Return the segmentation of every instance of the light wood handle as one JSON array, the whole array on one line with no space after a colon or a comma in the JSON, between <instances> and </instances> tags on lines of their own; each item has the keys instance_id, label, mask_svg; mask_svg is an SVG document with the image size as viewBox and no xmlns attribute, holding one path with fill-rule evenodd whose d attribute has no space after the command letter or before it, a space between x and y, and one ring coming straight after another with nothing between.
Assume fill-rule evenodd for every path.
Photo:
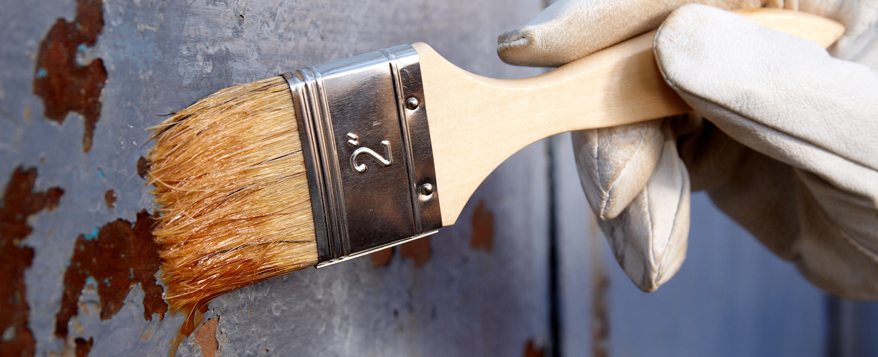
<instances>
[{"instance_id":1,"label":"light wood handle","mask_svg":"<svg viewBox=\"0 0 878 357\"><path fill-rule=\"evenodd\" d=\"M628 124L684 113L692 110L664 81L655 61L653 51L654 31L636 37L573 62L541 75L523 79L501 80L478 76L454 66L424 43L413 44L419 54L435 165L443 225L453 224L471 195L484 179L502 162L521 149L541 139L563 132ZM815 15L785 10L758 9L738 12L765 26L804 38L828 47L845 31L841 24Z\"/></svg>"}]
</instances>

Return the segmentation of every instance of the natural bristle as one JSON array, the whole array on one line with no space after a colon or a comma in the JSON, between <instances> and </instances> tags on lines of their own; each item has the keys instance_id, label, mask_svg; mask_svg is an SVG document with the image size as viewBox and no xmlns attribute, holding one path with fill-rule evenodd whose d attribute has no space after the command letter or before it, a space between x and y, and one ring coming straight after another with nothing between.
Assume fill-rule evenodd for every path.
<instances>
[{"instance_id":1,"label":"natural bristle","mask_svg":"<svg viewBox=\"0 0 878 357\"><path fill-rule=\"evenodd\" d=\"M152 129L155 143L149 153L151 164L148 182L156 185L154 192L161 216L154 234L161 248L163 263L161 276L166 288L165 296L172 310L189 309L202 305L219 295L261 281L317 264L317 249L306 174L289 86L283 78L276 77L225 89L202 99Z\"/></svg>"}]
</instances>

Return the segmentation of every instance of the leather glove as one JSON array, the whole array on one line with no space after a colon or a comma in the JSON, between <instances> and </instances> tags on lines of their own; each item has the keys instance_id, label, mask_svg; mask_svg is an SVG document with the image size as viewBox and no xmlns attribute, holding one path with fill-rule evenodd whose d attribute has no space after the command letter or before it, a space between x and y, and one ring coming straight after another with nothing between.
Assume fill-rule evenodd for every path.
<instances>
[{"instance_id":1,"label":"leather glove","mask_svg":"<svg viewBox=\"0 0 878 357\"><path fill-rule=\"evenodd\" d=\"M662 25L655 38L655 57L666 82L696 111L687 115L624 126L572 133L574 151L585 194L617 259L631 280L644 291L654 291L677 271L685 258L689 221L689 190L706 190L717 207L737 221L779 257L794 262L805 278L830 293L847 298L878 299L878 44L878 1L647 0L573 0L553 3L528 24L500 36L497 53L509 64L555 67ZM817 45L761 26L723 9L770 6L811 12L843 23L848 31L830 50L835 59ZM694 2L715 6L684 5Z\"/></svg>"}]
</instances>

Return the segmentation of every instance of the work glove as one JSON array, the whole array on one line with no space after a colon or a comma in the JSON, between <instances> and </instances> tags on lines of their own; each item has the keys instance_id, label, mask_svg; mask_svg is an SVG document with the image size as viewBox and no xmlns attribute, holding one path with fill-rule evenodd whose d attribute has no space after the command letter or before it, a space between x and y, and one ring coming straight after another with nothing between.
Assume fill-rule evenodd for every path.
<instances>
[{"instance_id":1,"label":"work glove","mask_svg":"<svg viewBox=\"0 0 878 357\"><path fill-rule=\"evenodd\" d=\"M878 299L878 24L878 1L798 0L700 0L575 0L553 3L525 26L499 36L498 53L505 62L518 65L559 66L660 26L654 41L657 64L667 83L696 111L690 114L635 124L573 133L573 148L584 192L620 265L640 290L653 291L673 276L685 258L690 216L690 190L706 190L716 206L739 223L779 257L793 262L808 280L831 294L855 299ZM848 30L828 52L816 44L760 26L726 10L762 6L778 7L809 12L842 22Z\"/></svg>"}]
</instances>

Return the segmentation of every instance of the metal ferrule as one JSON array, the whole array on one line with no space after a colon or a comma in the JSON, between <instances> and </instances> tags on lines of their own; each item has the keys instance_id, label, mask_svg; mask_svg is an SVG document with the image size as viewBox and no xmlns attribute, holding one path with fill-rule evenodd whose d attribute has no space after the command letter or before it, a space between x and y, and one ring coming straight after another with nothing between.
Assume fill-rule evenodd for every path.
<instances>
[{"instance_id":1,"label":"metal ferrule","mask_svg":"<svg viewBox=\"0 0 878 357\"><path fill-rule=\"evenodd\" d=\"M283 74L291 88L306 167L318 246L319 268L434 233L441 227L439 201L419 61L416 51L410 46L404 45Z\"/></svg>"}]
</instances>

